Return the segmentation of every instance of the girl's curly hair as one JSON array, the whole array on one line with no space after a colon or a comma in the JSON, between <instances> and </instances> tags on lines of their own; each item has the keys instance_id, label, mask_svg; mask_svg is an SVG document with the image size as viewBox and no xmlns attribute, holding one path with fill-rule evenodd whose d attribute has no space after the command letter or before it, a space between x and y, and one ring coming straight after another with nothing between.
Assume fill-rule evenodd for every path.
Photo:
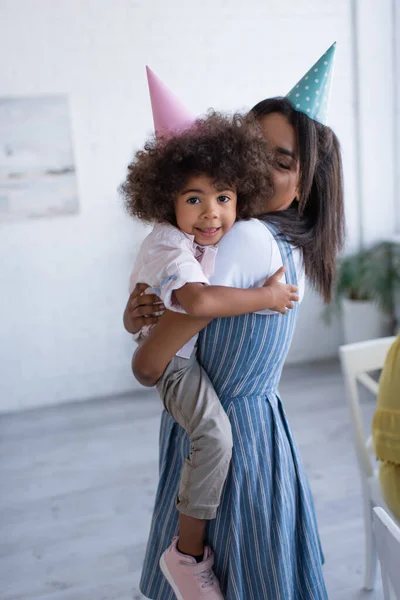
<instances>
[{"instance_id":1,"label":"girl's curly hair","mask_svg":"<svg viewBox=\"0 0 400 600\"><path fill-rule=\"evenodd\" d=\"M197 120L191 128L173 137L165 138L151 138L145 145L143 150L138 151L132 163L128 165L128 172L126 180L120 187L127 211L132 216L147 222L166 222L176 225L175 212L175 200L191 176L204 175L209 176L216 186L231 186L237 191L237 219L246 219L265 213L267 203L273 194L271 169L272 159L268 144L254 116L242 116L238 114L227 116L211 111L206 117Z\"/></svg>"}]
</instances>

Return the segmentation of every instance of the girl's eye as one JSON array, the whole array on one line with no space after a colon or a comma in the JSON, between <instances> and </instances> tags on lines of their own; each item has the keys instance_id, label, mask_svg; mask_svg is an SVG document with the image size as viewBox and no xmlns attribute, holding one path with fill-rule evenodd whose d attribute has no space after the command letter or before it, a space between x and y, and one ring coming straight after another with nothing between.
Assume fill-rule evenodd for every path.
<instances>
[{"instance_id":1,"label":"girl's eye","mask_svg":"<svg viewBox=\"0 0 400 600\"><path fill-rule=\"evenodd\" d=\"M225 196L223 195L218 197L218 201L222 203L226 203L230 201L230 197L229 196Z\"/></svg>"},{"instance_id":2,"label":"girl's eye","mask_svg":"<svg viewBox=\"0 0 400 600\"><path fill-rule=\"evenodd\" d=\"M192 197L187 199L187 203L194 205L194 204L198 204L200 202L199 198L195 197Z\"/></svg>"}]
</instances>

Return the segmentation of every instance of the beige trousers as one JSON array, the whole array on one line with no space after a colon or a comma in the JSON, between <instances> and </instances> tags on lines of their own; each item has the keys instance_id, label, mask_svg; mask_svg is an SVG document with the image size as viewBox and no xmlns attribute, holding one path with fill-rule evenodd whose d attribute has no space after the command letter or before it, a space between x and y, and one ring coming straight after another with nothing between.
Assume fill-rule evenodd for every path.
<instances>
[{"instance_id":1,"label":"beige trousers","mask_svg":"<svg viewBox=\"0 0 400 600\"><path fill-rule=\"evenodd\" d=\"M184 464L177 501L177 508L181 513L199 519L214 519L228 472L232 453L232 436L230 423L210 380L193 353L189 360L176 356L172 359L163 375L156 385L164 404L165 408L179 425L184 428L190 438L190 453Z\"/></svg>"}]
</instances>

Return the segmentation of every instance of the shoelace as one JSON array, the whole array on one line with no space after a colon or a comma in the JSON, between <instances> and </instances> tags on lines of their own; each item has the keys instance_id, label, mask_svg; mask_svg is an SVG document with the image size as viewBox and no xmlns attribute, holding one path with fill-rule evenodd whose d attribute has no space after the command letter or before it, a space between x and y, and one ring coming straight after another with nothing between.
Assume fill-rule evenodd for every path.
<instances>
[{"instance_id":1,"label":"shoelace","mask_svg":"<svg viewBox=\"0 0 400 600\"><path fill-rule=\"evenodd\" d=\"M212 587L214 585L215 581L215 575L212 569L208 569L198 574L197 577L199 579L202 588Z\"/></svg>"}]
</instances>

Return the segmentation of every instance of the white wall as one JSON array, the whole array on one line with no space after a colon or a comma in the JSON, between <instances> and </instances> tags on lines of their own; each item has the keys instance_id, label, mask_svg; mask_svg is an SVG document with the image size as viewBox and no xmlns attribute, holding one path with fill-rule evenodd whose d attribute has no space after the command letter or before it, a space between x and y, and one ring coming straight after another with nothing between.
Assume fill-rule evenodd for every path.
<instances>
[{"instance_id":1,"label":"white wall","mask_svg":"<svg viewBox=\"0 0 400 600\"><path fill-rule=\"evenodd\" d=\"M360 190L360 232L363 243L367 244L385 237L395 232L396 224L396 202L399 198L395 194L395 179L394 174L397 169L395 151L396 122L394 112L395 73L394 66L394 36L393 5L396 0L357 0L356 5L356 18L359 89L357 112L360 125L359 156L361 167Z\"/></svg>"},{"instance_id":2,"label":"white wall","mask_svg":"<svg viewBox=\"0 0 400 600\"><path fill-rule=\"evenodd\" d=\"M330 121L341 139L345 166L349 239L356 241L359 217L356 200L354 129L352 94L350 1L281 0L204 0L200 3L180 0L2 0L0 7L0 54L3 58L0 70L0 96L69 93L81 212L75 216L2 224L0 230L0 366L0 411L123 392L136 387L129 368L132 343L121 327L121 314L126 300L127 280L134 254L146 230L125 217L115 191L124 176L126 162L152 127L144 66L147 62L189 106L200 113L210 106L222 109L248 107L266 96L284 94L336 38L338 46ZM293 361L308 360L334 354L341 337L336 326L328 330L319 319L320 304L311 293L305 299L300 322L290 356Z\"/></svg>"},{"instance_id":3,"label":"white wall","mask_svg":"<svg viewBox=\"0 0 400 600\"><path fill-rule=\"evenodd\" d=\"M394 34L393 38L394 46L393 58L394 62L394 74L395 86L394 90L395 94L394 99L395 123L395 129L396 133L394 158L395 162L394 187L396 193L400 186L400 4L396 0L392 0L393 12L393 19L392 26L394 29ZM400 236L400 202L397 197L396 208L396 233Z\"/></svg>"}]
</instances>

